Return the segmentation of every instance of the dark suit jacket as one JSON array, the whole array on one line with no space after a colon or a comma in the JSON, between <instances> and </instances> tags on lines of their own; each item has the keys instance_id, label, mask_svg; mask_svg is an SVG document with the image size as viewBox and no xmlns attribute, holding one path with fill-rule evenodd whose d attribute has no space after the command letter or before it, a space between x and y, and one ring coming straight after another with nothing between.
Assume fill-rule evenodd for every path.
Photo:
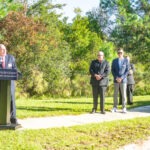
<instances>
[{"instance_id":1,"label":"dark suit jacket","mask_svg":"<svg viewBox=\"0 0 150 150\"><path fill-rule=\"evenodd\" d=\"M124 58L121 69L119 67L119 59L117 58L113 60L112 65L112 66L111 70L114 78L114 82L117 83L116 79L117 77L122 78L122 83L127 83L127 76L129 69L129 64L127 59L125 58Z\"/></svg>"},{"instance_id":2,"label":"dark suit jacket","mask_svg":"<svg viewBox=\"0 0 150 150\"><path fill-rule=\"evenodd\" d=\"M17 69L15 61L15 58L11 55L7 54L5 57L5 69ZM11 90L12 98L14 96L15 92L15 84L13 80L11 82ZM2 65L0 62L0 67L2 70Z\"/></svg>"},{"instance_id":3,"label":"dark suit jacket","mask_svg":"<svg viewBox=\"0 0 150 150\"><path fill-rule=\"evenodd\" d=\"M107 86L108 84L108 80L109 82L108 76L110 72L110 68L109 63L105 60L101 61L103 62L101 63L97 60L93 60L91 63L89 71L91 75L91 79L90 82L92 86L98 86L96 85L103 86ZM96 80L95 76L93 75L98 74L102 76L102 79L98 81L99 80Z\"/></svg>"},{"instance_id":4,"label":"dark suit jacket","mask_svg":"<svg viewBox=\"0 0 150 150\"><path fill-rule=\"evenodd\" d=\"M127 83L128 85L132 85L135 84L134 78L133 74L128 73L127 78ZM133 64L129 64L129 70L132 70L134 74L135 71L135 68Z\"/></svg>"}]
</instances>

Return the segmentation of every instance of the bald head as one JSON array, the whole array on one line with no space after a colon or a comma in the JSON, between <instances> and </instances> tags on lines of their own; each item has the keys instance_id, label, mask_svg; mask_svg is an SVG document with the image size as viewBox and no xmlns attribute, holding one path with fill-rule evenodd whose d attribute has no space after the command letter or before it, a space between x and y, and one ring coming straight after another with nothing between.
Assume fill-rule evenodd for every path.
<instances>
[{"instance_id":1,"label":"bald head","mask_svg":"<svg viewBox=\"0 0 150 150\"><path fill-rule=\"evenodd\" d=\"M103 61L104 57L104 53L101 51L99 51L98 54L98 59L100 62Z\"/></svg>"}]
</instances>

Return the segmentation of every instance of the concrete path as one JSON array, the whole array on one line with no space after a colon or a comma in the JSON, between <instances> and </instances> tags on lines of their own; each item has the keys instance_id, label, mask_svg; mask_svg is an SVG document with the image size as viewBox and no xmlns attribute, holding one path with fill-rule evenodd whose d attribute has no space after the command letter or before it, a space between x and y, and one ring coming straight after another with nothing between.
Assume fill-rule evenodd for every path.
<instances>
[{"instance_id":1,"label":"concrete path","mask_svg":"<svg viewBox=\"0 0 150 150\"><path fill-rule=\"evenodd\" d=\"M29 118L21 120L18 120L18 121L22 126L23 127L19 130L26 129L41 129L57 127L66 127L70 126L87 124L92 123L97 123L110 121L117 120L122 120L134 118L139 117L145 117L150 116L150 106L143 106L145 107L141 107L135 108L126 113L121 113L121 110L116 113L106 112L106 114L104 115L99 113L91 114L84 114L75 116L71 115L65 116L44 117L45 118Z\"/></svg>"}]
</instances>

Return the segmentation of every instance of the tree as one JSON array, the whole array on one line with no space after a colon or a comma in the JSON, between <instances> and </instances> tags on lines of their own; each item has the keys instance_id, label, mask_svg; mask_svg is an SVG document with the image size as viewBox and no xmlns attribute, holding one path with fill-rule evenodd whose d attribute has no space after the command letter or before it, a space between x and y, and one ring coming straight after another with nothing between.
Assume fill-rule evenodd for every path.
<instances>
[{"instance_id":1,"label":"tree","mask_svg":"<svg viewBox=\"0 0 150 150\"><path fill-rule=\"evenodd\" d=\"M106 23L105 26L101 26L102 28L101 32L102 31L106 36L105 40L113 42L116 48L119 47L123 47L125 51L125 52L129 53L133 56L133 60L136 64L138 69L142 65L138 63L140 62L142 63L144 68L145 68L145 72L144 74L142 69L137 71L135 76L137 85L137 87L142 87L142 89L138 89L138 93L135 90L135 94L140 93L139 91L143 89L146 91L149 89L144 80L142 79L144 78L148 81L147 75L149 71L149 67L150 65L149 61L150 55L150 48L149 50L150 42L149 44L150 38L150 21L149 17L150 11L150 1L148 0L101 0L100 3L99 11L97 11L95 16L99 16L97 18L91 15L92 16L89 17L94 18L99 24L101 16L103 18L105 23ZM105 16L104 17L102 12L104 12ZM144 84L144 87L141 86L141 82L143 86Z\"/></svg>"},{"instance_id":2,"label":"tree","mask_svg":"<svg viewBox=\"0 0 150 150\"><path fill-rule=\"evenodd\" d=\"M24 13L19 13L13 12L10 13L4 18L0 21L0 31L3 36L3 38L0 42L4 43L7 47L9 52L10 53L16 56L17 60L18 67L23 73L23 78L20 82L20 86L23 90L31 95L49 93L52 95L57 94L62 95L61 87L63 89L65 80L69 78L69 71L68 67L69 59L69 53L66 42L62 40L62 34L56 24L60 22L57 19L57 15L51 13L49 14L40 16L38 20L36 17L35 21L32 17L25 16ZM60 84L59 80L64 81ZM46 23L45 21L46 18Z\"/></svg>"},{"instance_id":3,"label":"tree","mask_svg":"<svg viewBox=\"0 0 150 150\"><path fill-rule=\"evenodd\" d=\"M89 87L89 82L86 81L89 80L89 75L88 77L89 71L89 67L91 60L96 59L98 51L101 50L105 52L106 58L110 60L114 57L111 57L115 54L113 53L114 47L112 43L108 42L104 42L99 35L90 28L90 23L91 23L88 18L89 17L83 17L80 15L80 11L77 9L76 17L73 19L73 23L71 24L66 25L63 30L64 32L64 40L67 41L70 46L71 54L71 62L70 66L71 72L71 78L70 76L71 81L72 95L85 95L85 93L90 93L86 91L90 91L90 90L86 88Z\"/></svg>"},{"instance_id":4,"label":"tree","mask_svg":"<svg viewBox=\"0 0 150 150\"><path fill-rule=\"evenodd\" d=\"M1 19L7 15L10 11L14 11L18 10L21 6L13 1L14 0L9 0L3 1L5 0L0 0L0 19Z\"/></svg>"},{"instance_id":5,"label":"tree","mask_svg":"<svg viewBox=\"0 0 150 150\"><path fill-rule=\"evenodd\" d=\"M106 4L102 6L105 11L110 14L109 12L117 12L112 14L115 15L115 25L109 37L109 40L113 41L116 45L118 47L123 46L126 51L131 53L134 55L144 63L149 61L149 38L150 26L149 22L150 6L150 1L144 0L138 0L140 1L132 0L133 1L127 0L114 0L108 5L102 1L101 4Z\"/></svg>"}]
</instances>

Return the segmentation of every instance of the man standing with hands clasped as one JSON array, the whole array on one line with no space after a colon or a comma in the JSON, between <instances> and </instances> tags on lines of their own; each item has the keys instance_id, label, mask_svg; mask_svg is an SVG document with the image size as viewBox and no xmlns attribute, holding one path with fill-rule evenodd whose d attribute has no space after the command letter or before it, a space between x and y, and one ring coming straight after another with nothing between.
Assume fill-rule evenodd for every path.
<instances>
[{"instance_id":1,"label":"man standing with hands clasped","mask_svg":"<svg viewBox=\"0 0 150 150\"><path fill-rule=\"evenodd\" d=\"M100 108L101 114L105 114L104 103L105 105L105 97L106 87L107 89L109 78L108 80L108 75L110 72L110 68L109 63L105 60L104 59L104 54L101 50L99 53L98 51L98 58L95 60L93 60L90 66L90 69L89 69L91 76L90 84L92 85L93 99L93 108L91 113L95 113L97 111L98 99L98 95L100 95Z\"/></svg>"},{"instance_id":2,"label":"man standing with hands clasped","mask_svg":"<svg viewBox=\"0 0 150 150\"><path fill-rule=\"evenodd\" d=\"M117 112L118 99L118 95L119 89L119 87L121 92L122 98L122 112L124 113L128 112L126 110L126 98L127 100L126 96L127 80L127 76L129 69L129 63L127 59L123 57L123 55L124 53L122 48L121 48L117 51L118 55L118 58L114 59L112 63L112 69L111 67L112 71L111 69L114 79L114 98L113 96L114 101L114 105L112 111L113 112Z\"/></svg>"}]
</instances>

